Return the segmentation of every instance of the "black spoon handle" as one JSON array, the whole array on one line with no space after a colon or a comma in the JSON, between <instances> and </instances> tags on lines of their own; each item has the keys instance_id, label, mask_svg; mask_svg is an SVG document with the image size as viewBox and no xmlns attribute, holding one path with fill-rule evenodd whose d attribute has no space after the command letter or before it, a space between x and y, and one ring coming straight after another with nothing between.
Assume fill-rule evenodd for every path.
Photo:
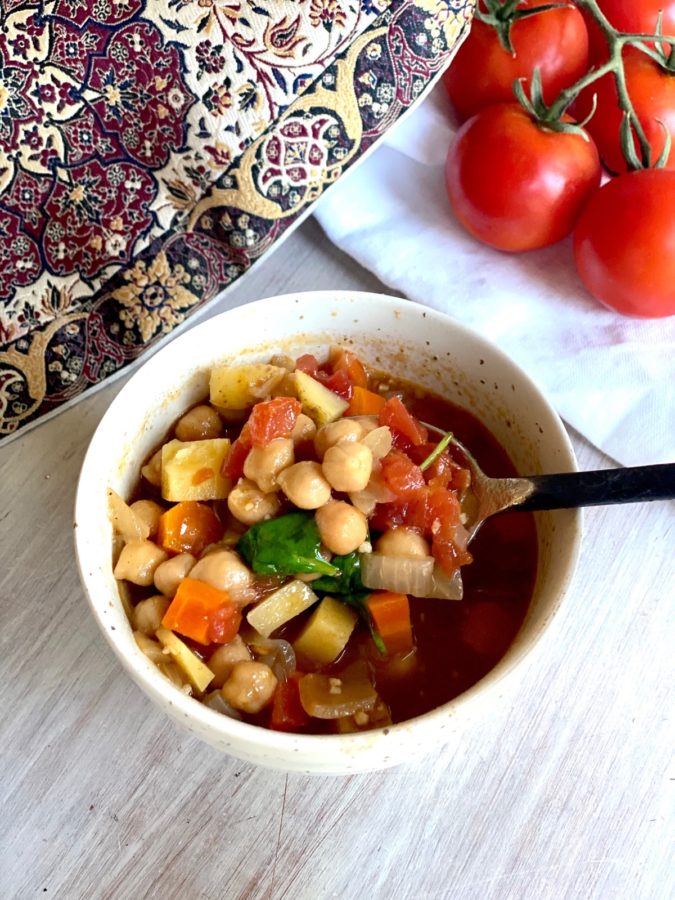
<instances>
[{"instance_id":1,"label":"black spoon handle","mask_svg":"<svg viewBox=\"0 0 675 900\"><path fill-rule=\"evenodd\" d=\"M526 479L534 485L534 490L517 508L523 510L544 510L670 499L675 498L675 463L593 471L531 476Z\"/></svg>"}]
</instances>

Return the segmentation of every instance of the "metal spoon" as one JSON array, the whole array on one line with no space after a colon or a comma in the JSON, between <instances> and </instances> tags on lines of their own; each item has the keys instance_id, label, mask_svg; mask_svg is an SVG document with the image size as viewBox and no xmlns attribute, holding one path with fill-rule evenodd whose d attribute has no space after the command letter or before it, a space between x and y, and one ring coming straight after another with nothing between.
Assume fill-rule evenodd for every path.
<instances>
[{"instance_id":1,"label":"metal spoon","mask_svg":"<svg viewBox=\"0 0 675 900\"><path fill-rule=\"evenodd\" d=\"M467 516L467 526L470 541L488 517L507 509L534 511L670 499L675 498L675 463L580 472L538 475L512 478L494 478L486 475L466 447L453 436L451 443L461 452L471 473L471 486L463 502L463 511ZM439 434L443 434L440 428L423 423L429 429Z\"/></svg>"}]
</instances>

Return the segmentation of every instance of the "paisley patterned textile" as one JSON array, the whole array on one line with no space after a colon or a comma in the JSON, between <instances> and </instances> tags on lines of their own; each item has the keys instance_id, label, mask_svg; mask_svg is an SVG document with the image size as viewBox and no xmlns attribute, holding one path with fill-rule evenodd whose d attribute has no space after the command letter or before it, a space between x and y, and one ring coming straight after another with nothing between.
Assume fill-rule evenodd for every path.
<instances>
[{"instance_id":1,"label":"paisley patterned textile","mask_svg":"<svg viewBox=\"0 0 675 900\"><path fill-rule=\"evenodd\" d=\"M416 101L442 69L467 31L475 0L27 0L0 0L0 438L7 438L119 371L239 278Z\"/></svg>"}]
</instances>

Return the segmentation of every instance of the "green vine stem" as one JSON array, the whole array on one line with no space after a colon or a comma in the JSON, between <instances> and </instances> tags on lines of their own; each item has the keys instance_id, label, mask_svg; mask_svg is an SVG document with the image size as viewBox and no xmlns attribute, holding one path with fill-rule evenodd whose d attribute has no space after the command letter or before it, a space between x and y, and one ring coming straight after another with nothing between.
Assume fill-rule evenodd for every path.
<instances>
[{"instance_id":1,"label":"green vine stem","mask_svg":"<svg viewBox=\"0 0 675 900\"><path fill-rule=\"evenodd\" d=\"M619 105L624 114L624 125L621 136L622 149L629 165L633 169L652 167L652 150L641 123L635 112L627 86L622 52L625 45L632 45L653 59L664 68L672 72L675 65L675 36L661 35L661 16L654 34L619 32L608 20L598 5L597 0L576 0L577 6L583 8L594 20L603 34L608 50L608 59L602 64L590 70L575 83L563 91L549 107L545 105L541 96L539 77L533 78L531 97L526 99L522 84L514 85L516 96L530 114L534 115L543 125L553 130L567 131L580 130L580 126L565 122L563 118L567 110L580 92L611 72L616 84ZM505 27L504 20L516 10L514 0L506 0L501 14L495 14L493 0L488 5L488 17L501 19L500 27L493 24L498 30ZM670 134L666 131L666 140L664 150L654 165L658 167L668 158L671 142ZM551 5L529 7L528 12L545 12ZM639 144L639 157L635 150L634 137ZM655 42L658 49L648 45Z\"/></svg>"}]
</instances>

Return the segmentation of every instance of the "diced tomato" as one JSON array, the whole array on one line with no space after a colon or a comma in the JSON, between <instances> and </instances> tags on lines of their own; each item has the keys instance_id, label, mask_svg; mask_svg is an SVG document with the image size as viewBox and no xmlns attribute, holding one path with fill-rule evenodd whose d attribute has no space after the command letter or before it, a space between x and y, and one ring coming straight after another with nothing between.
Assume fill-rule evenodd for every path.
<instances>
[{"instance_id":1,"label":"diced tomato","mask_svg":"<svg viewBox=\"0 0 675 900\"><path fill-rule=\"evenodd\" d=\"M460 507L459 502L455 494L440 486L428 486L427 492L426 511L426 530L433 535L441 526L454 526L460 522Z\"/></svg>"},{"instance_id":2,"label":"diced tomato","mask_svg":"<svg viewBox=\"0 0 675 900\"><path fill-rule=\"evenodd\" d=\"M466 532L460 520L460 505L457 497L453 492L439 486L429 486L427 490L427 533L431 540L431 553L448 576L457 568L472 561L472 557L466 547Z\"/></svg>"},{"instance_id":3,"label":"diced tomato","mask_svg":"<svg viewBox=\"0 0 675 900\"><path fill-rule=\"evenodd\" d=\"M221 644L230 643L238 633L242 620L242 616L233 603L228 603L220 607L209 616L208 638L210 642Z\"/></svg>"},{"instance_id":4,"label":"diced tomato","mask_svg":"<svg viewBox=\"0 0 675 900\"><path fill-rule=\"evenodd\" d=\"M280 682L276 689L273 701L270 726L273 730L284 731L294 731L307 725L309 721L309 717L302 706L299 691L299 682L304 674L296 671L286 682Z\"/></svg>"},{"instance_id":5,"label":"diced tomato","mask_svg":"<svg viewBox=\"0 0 675 900\"><path fill-rule=\"evenodd\" d=\"M351 400L353 393L353 385L346 370L340 370L327 377L318 379L330 390L337 394L345 400Z\"/></svg>"},{"instance_id":6,"label":"diced tomato","mask_svg":"<svg viewBox=\"0 0 675 900\"><path fill-rule=\"evenodd\" d=\"M157 540L164 549L175 554L188 552L197 557L209 544L219 541L223 534L223 526L211 507L195 501L181 501L160 516Z\"/></svg>"},{"instance_id":7,"label":"diced tomato","mask_svg":"<svg viewBox=\"0 0 675 900\"><path fill-rule=\"evenodd\" d=\"M311 376L316 378L319 371L319 363L316 357L310 354L304 354L297 358L296 363L296 369L302 371Z\"/></svg>"},{"instance_id":8,"label":"diced tomato","mask_svg":"<svg viewBox=\"0 0 675 900\"><path fill-rule=\"evenodd\" d=\"M347 374L352 385L367 389L368 381L367 373L363 364L357 356L353 352L339 347L331 356L332 368L334 373L344 370Z\"/></svg>"},{"instance_id":9,"label":"diced tomato","mask_svg":"<svg viewBox=\"0 0 675 900\"><path fill-rule=\"evenodd\" d=\"M264 447L273 440L279 438L288 438L292 432L302 408L300 401L290 397L278 397L267 401L258 403L253 407L247 423L251 443L257 447Z\"/></svg>"},{"instance_id":10,"label":"diced tomato","mask_svg":"<svg viewBox=\"0 0 675 900\"><path fill-rule=\"evenodd\" d=\"M390 427L394 436L401 436L416 447L428 441L428 431L407 409L398 396L388 399L379 414L379 423Z\"/></svg>"},{"instance_id":11,"label":"diced tomato","mask_svg":"<svg viewBox=\"0 0 675 900\"><path fill-rule=\"evenodd\" d=\"M353 390L353 386L348 373L344 368L331 374L320 369L318 361L312 354L306 354L296 359L296 369L304 372L321 383L330 390L347 400L351 399Z\"/></svg>"},{"instance_id":12,"label":"diced tomato","mask_svg":"<svg viewBox=\"0 0 675 900\"><path fill-rule=\"evenodd\" d=\"M244 426L239 436L233 443L227 456L224 461L222 468L222 474L234 482L238 481L243 475L244 464L252 446L247 422Z\"/></svg>"},{"instance_id":13,"label":"diced tomato","mask_svg":"<svg viewBox=\"0 0 675 900\"><path fill-rule=\"evenodd\" d=\"M425 485L424 475L417 465L405 454L393 449L381 462L382 479L388 488L398 497L407 500L418 494Z\"/></svg>"}]
</instances>

